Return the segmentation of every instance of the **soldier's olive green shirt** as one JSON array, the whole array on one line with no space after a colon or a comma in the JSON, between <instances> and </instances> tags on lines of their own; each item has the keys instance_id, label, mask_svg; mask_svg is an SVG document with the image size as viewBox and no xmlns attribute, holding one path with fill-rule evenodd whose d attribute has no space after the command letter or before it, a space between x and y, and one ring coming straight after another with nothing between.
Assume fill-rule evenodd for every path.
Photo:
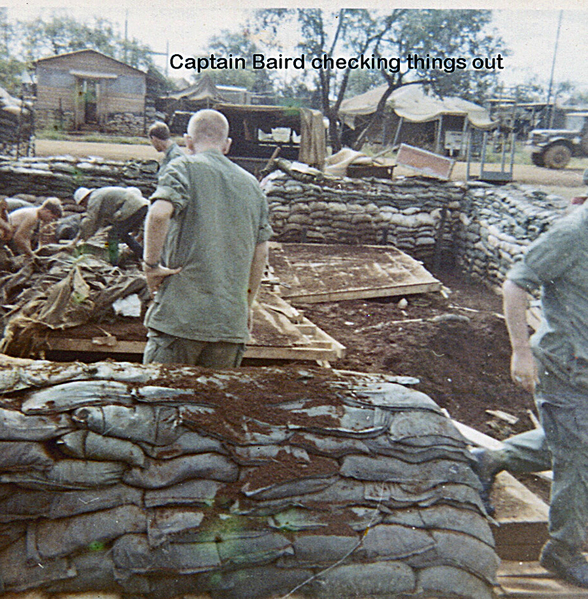
<instances>
[{"instance_id":1,"label":"soldier's olive green shirt","mask_svg":"<svg viewBox=\"0 0 588 599\"><path fill-rule=\"evenodd\" d=\"M588 204L584 204L554 223L550 229L529 246L522 261L515 264L506 277L528 291L541 288L542 324L531 339L534 354L543 365L572 384L588 389Z\"/></svg>"},{"instance_id":2,"label":"soldier's olive green shirt","mask_svg":"<svg viewBox=\"0 0 588 599\"><path fill-rule=\"evenodd\" d=\"M158 177L160 177L169 163L176 158L181 157L185 155L183 151L175 141L165 152L158 171Z\"/></svg>"},{"instance_id":3,"label":"soldier's olive green shirt","mask_svg":"<svg viewBox=\"0 0 588 599\"><path fill-rule=\"evenodd\" d=\"M256 246L270 238L273 233L269 223L267 201L256 179L249 173L232 162L219 151L210 150L193 155L177 158L168 164L151 199L170 201L174 207L162 256L162 263L170 268L181 267L181 272L165 279L146 315L145 323L147 327L178 337L200 341L244 343L249 339L247 295L251 265Z\"/></svg>"},{"instance_id":4,"label":"soldier's olive green shirt","mask_svg":"<svg viewBox=\"0 0 588 599\"><path fill-rule=\"evenodd\" d=\"M130 217L143 207L149 204L148 200L142 196L141 190L134 187L127 187L110 186L97 189L91 192L85 213L80 224L80 235L82 239L87 240L101 228L121 222Z\"/></svg>"}]
</instances>

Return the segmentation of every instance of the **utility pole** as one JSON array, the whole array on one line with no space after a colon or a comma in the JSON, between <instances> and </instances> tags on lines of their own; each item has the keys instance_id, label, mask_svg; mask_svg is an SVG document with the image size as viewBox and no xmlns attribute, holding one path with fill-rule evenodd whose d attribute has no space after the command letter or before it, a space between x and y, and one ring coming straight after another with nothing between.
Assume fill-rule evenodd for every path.
<instances>
[{"instance_id":1,"label":"utility pole","mask_svg":"<svg viewBox=\"0 0 588 599\"><path fill-rule=\"evenodd\" d=\"M549 113L549 129L553 128L554 110L555 106L550 106L552 92L553 88L555 68L558 48L561 27L563 15L564 10L560 10L558 21L554 51L549 85L548 91L547 102L547 106ZM555 103L555 96L553 102Z\"/></svg>"},{"instance_id":2,"label":"utility pole","mask_svg":"<svg viewBox=\"0 0 588 599\"><path fill-rule=\"evenodd\" d=\"M127 59L128 35L128 16L129 14L128 9L126 9L125 16L124 40L124 58L123 62L127 63Z\"/></svg>"}]
</instances>

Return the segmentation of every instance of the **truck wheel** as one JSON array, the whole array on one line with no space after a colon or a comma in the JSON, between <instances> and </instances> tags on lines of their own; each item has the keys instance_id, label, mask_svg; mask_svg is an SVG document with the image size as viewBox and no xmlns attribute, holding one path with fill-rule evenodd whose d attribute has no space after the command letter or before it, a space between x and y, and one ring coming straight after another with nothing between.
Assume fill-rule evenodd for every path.
<instances>
[{"instance_id":1,"label":"truck wheel","mask_svg":"<svg viewBox=\"0 0 588 599\"><path fill-rule=\"evenodd\" d=\"M565 168L571 159L572 153L570 149L564 144L559 143L553 145L546 150L544 154L544 158L545 166L554 169L561 169Z\"/></svg>"},{"instance_id":2,"label":"truck wheel","mask_svg":"<svg viewBox=\"0 0 588 599\"><path fill-rule=\"evenodd\" d=\"M544 167L545 165L544 157L542 153L538 152L536 153L532 153L531 155L531 159L534 165L541 167Z\"/></svg>"}]
</instances>

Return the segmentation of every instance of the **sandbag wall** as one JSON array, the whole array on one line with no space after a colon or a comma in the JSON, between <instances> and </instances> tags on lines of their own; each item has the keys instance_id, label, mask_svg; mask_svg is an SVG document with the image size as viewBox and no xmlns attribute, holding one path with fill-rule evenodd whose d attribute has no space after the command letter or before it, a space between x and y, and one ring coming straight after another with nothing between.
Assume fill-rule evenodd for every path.
<instances>
[{"instance_id":1,"label":"sandbag wall","mask_svg":"<svg viewBox=\"0 0 588 599\"><path fill-rule=\"evenodd\" d=\"M155 599L205 593L217 599L258 599L287 595L337 598L406 597L490 599L499 563L464 439L428 396L379 375L352 375L330 370L257 368L221 373L192 368L107 362L92 364L13 361L0 367L0 578L3 591L80 592L102 590Z\"/></svg>"},{"instance_id":2,"label":"sandbag wall","mask_svg":"<svg viewBox=\"0 0 588 599\"><path fill-rule=\"evenodd\" d=\"M337 178L299 173L293 176L278 168L264 179L261 184L268 198L272 225L278 241L362 244L391 244L429 265L443 255L451 255L466 273L492 286L500 283L515 257L560 215L565 207L562 199L531 188L516 185L496 186L473 182L466 183L445 182L430 178L406 177L393 180ZM97 158L83 160L64 156L47 158L26 158L16 161L0 157L0 195L58 196L65 201L66 215L81 210L70 199L78 186L95 187L110 185L137 186L148 197L156 187L157 161L108 161Z\"/></svg>"},{"instance_id":3,"label":"sandbag wall","mask_svg":"<svg viewBox=\"0 0 588 599\"><path fill-rule=\"evenodd\" d=\"M514 184L502 187L471 183L462 203L460 218L462 226L455 228L454 250L458 265L463 272L474 278L482 281L491 287L500 285L515 260L524 252L526 247L542 233L547 230L554 220L561 217L565 210L565 203L563 199L531 188Z\"/></svg>"},{"instance_id":4,"label":"sandbag wall","mask_svg":"<svg viewBox=\"0 0 588 599\"><path fill-rule=\"evenodd\" d=\"M538 190L515 184L500 186L471 182L466 185L417 177L403 178L392 181L379 180L325 179L305 182L277 170L262 183L268 197L273 227L279 240L360 244L391 244L430 265L438 255L451 254L460 268L468 275L491 286L499 285L514 261L535 238L566 210L563 199Z\"/></svg>"},{"instance_id":5,"label":"sandbag wall","mask_svg":"<svg viewBox=\"0 0 588 599\"><path fill-rule=\"evenodd\" d=\"M419 259L428 260L438 252L449 251L452 246L455 226L459 225L459 216L464 187L460 184L416 177L402 178L392 181L381 179L324 178L308 176L306 181L301 178L293 178L278 169L261 182L269 202L272 226L279 241L363 244L390 244Z\"/></svg>"},{"instance_id":6,"label":"sandbag wall","mask_svg":"<svg viewBox=\"0 0 588 599\"><path fill-rule=\"evenodd\" d=\"M103 159L98 157L83 159L66 156L24 158L13 160L0 156L0 195L15 195L24 193L34 196L55 196L61 199L71 198L78 187L94 188L114 185L138 187L147 198L155 189L157 180L156 176L159 166L156 160L128 161L124 162Z\"/></svg>"}]
</instances>

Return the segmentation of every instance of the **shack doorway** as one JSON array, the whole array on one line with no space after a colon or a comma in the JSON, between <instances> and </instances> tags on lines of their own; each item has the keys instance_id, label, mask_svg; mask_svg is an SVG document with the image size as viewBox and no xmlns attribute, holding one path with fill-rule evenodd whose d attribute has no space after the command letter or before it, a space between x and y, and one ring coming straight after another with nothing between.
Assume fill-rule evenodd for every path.
<instances>
[{"instance_id":1,"label":"shack doorway","mask_svg":"<svg viewBox=\"0 0 588 599\"><path fill-rule=\"evenodd\" d=\"M99 112L98 105L100 94L100 85L99 81L91 79L78 79L77 90L76 117L76 125L78 129L89 128L97 128L99 125Z\"/></svg>"}]
</instances>

